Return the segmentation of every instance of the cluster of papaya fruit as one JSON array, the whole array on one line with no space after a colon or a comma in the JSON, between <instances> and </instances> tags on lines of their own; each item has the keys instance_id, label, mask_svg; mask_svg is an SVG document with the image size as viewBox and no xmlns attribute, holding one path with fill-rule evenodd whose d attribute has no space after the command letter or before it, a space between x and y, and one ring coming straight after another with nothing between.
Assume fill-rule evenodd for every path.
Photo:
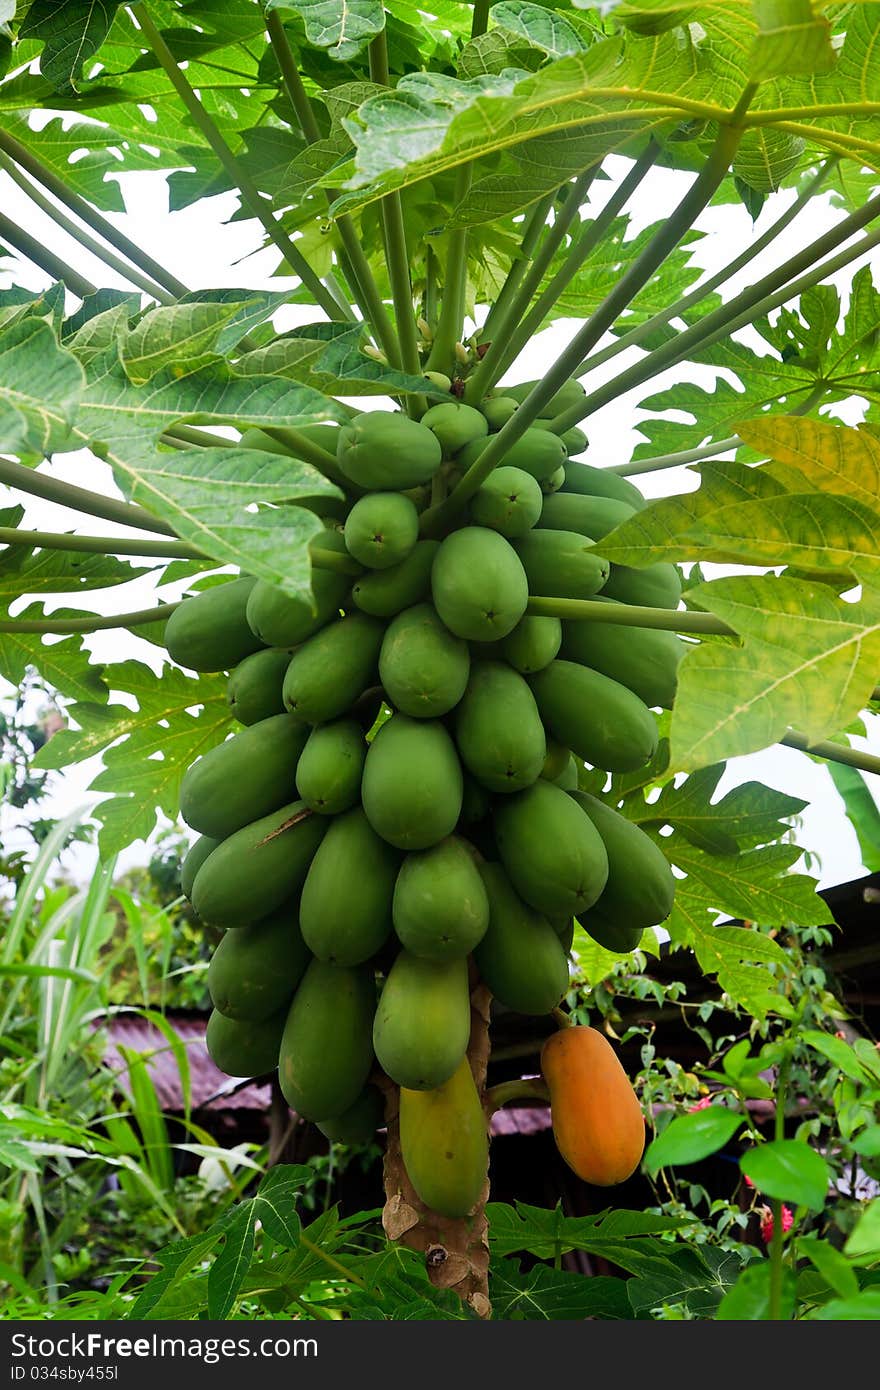
<instances>
[{"instance_id":1,"label":"cluster of papaya fruit","mask_svg":"<svg viewBox=\"0 0 880 1390\"><path fill-rule=\"evenodd\" d=\"M572 459L587 443L578 429L558 438L548 424L583 388L572 380L475 493L460 524L441 539L420 538L420 516L438 476L446 489L471 466L534 384L504 389L477 409L454 399L429 408L419 421L393 411L364 412L344 427L318 426L349 486L342 502L315 504L325 525L311 544L313 601L245 576L186 599L168 621L165 638L170 657L191 670L228 672L228 701L242 730L195 761L182 780L180 813L199 835L185 859L181 884L200 919L226 930L209 966L208 1050L220 1069L239 1077L277 1072L289 1106L335 1140L365 1140L382 1122L382 1097L369 1078L376 1065L400 1088L401 1143L407 1171L423 1202L448 1216L469 1211L485 1178L485 1120L467 1060L471 990L478 975L501 1006L521 1014L547 1015L567 992L574 919L601 945L626 951L672 910L673 878L663 852L635 824L577 785L584 765L619 774L642 768L657 749L655 708L672 703L682 644L670 633L533 615L526 608L534 595L675 607L682 587L675 567L661 564L637 571L610 565L601 557L601 537L645 502L629 481ZM278 452L276 439L250 432L246 443Z\"/></svg>"}]
</instances>

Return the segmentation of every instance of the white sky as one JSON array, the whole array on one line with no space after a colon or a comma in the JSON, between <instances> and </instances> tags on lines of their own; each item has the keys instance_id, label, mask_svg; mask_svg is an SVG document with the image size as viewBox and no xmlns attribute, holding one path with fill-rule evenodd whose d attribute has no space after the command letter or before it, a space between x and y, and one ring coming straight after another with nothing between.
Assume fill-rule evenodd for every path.
<instances>
[{"instance_id":1,"label":"white sky","mask_svg":"<svg viewBox=\"0 0 880 1390\"><path fill-rule=\"evenodd\" d=\"M226 286L266 287L277 258L274 250L248 254L261 238L254 222L225 223L236 201L226 194L177 213L168 213L165 183L160 175L139 173L123 177L128 214L110 218L193 289ZM718 793L741 781L756 779L810 802L797 841L819 855L820 886L846 881L864 873L857 841L827 770L794 750L776 747L729 763ZM708 210L697 225L709 233L693 254L697 264L710 273L727 262L777 218L794 195L784 192L770 199L754 227L744 209L728 206ZM0 207L97 284L130 288L55 228L4 175L0 173ZM587 422L591 463L623 464L639 440L634 402L648 387L602 409ZM840 215L819 199L756 261L722 289L726 299L830 226ZM631 233L672 212L691 176L655 169L639 189ZM52 794L41 803L40 814L59 817L98 800L86 790L101 764L97 758L54 775ZM39 529L132 535L132 531L92 519L80 519L60 506L20 496L26 507L25 525ZM538 377L576 330L576 322L564 319L533 339L508 380ZM107 494L115 491L109 469L86 452L59 455L48 468L55 476ZM85 640L96 659L113 662L135 657L155 666L157 650L123 630L96 633ZM151 582L141 579L122 588L77 596L82 606L105 612L136 609L156 601ZM635 479L647 497L686 491L697 484L697 476L679 468ZM50 278L25 262L12 274L0 271L0 287L16 282L34 290L46 287ZM96 850L77 846L66 859L67 870L85 878L96 860ZM281 330L312 319L316 312L289 306L274 319ZM8 848L18 840L15 828L22 816L1 807L0 822ZM149 848L139 840L120 856L120 868L146 862ZM855 739L856 744L880 754L880 719L874 717L869 740ZM680 379L683 368L675 368L654 380L651 393ZM861 418L857 403L835 411L850 424ZM709 385L715 373L688 367L687 376ZM634 359L623 353L604 370L610 376ZM613 184L600 181L592 191L597 204L604 200ZM867 777L872 793L880 806L880 778ZM184 585L162 591L163 601L179 597ZM860 262L834 280L843 288ZM608 161L613 173L626 166L626 161ZM11 688L0 680L0 694L7 695ZM605 379L600 368L593 385Z\"/></svg>"}]
</instances>

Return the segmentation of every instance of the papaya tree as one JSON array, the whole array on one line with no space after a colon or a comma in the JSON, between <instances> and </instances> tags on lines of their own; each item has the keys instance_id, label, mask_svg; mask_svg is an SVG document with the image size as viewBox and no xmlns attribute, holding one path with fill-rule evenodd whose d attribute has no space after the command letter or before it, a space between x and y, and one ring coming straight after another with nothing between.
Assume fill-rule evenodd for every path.
<instances>
[{"instance_id":1,"label":"papaya tree","mask_svg":"<svg viewBox=\"0 0 880 1390\"><path fill-rule=\"evenodd\" d=\"M10 492L0 537L6 601L32 600L0 623L0 673L16 684L34 669L61 694L69 724L39 751L37 767L60 769L101 753L100 849L109 856L179 813L196 834L181 884L200 918L227 931L211 963L208 1050L232 1076L274 1075L287 1103L332 1139L353 1140L387 1126L385 1232L425 1255L432 1280L487 1316L487 1114L522 1094L550 1096L558 1147L578 1175L604 1188L638 1168L645 1136L631 1087L604 1035L571 1022L564 1005L572 977L656 942L660 926L755 1017L782 1006L767 983L785 954L767 930L718 925L719 914L767 927L828 921L790 832L802 802L753 782L715 797L726 759L779 743L874 774L880 761L848 740L875 697L880 665L879 299L868 259L880 241L880 4L790 0L545 0L437 0L428 15L401 0L230 0L1 4L0 166L28 206L53 218L65 259L22 221L0 213L0 240L10 257L41 268L49 288L0 291L0 480ZM120 220L127 174L162 172L174 211L229 192L254 242L276 254L270 287L191 288ZM497 1013L530 1017L545 1076L486 1083ZM717 272L703 275L694 257L711 212L762 220ZM155 603L96 615L75 597L141 580L148 566ZM85 636L116 628L152 645L151 660L94 661ZM109 466L114 489L61 481L52 460L73 451ZM643 440L623 459L591 428L614 402ZM50 535L25 523L21 495L69 508L71 529ZM523 380L533 338L555 324L563 348ZM650 192L665 173L683 192L671 212L652 222ZM687 467L650 505L632 479ZM83 250L119 285L94 284L81 270ZM83 531L84 519L115 523L113 536Z\"/></svg>"}]
</instances>

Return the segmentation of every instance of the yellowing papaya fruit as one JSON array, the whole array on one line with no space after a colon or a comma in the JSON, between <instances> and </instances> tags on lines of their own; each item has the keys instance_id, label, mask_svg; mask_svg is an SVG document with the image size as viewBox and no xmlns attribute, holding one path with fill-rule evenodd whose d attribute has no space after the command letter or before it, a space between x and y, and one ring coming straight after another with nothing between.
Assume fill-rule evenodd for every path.
<instances>
[{"instance_id":1,"label":"yellowing papaya fruit","mask_svg":"<svg viewBox=\"0 0 880 1390\"><path fill-rule=\"evenodd\" d=\"M401 1152L407 1175L421 1201L432 1211L452 1219L466 1217L481 1197L487 1181L488 1155L488 1125L467 1057L464 1057L451 1077L439 1087L425 1092L401 1087L399 1121Z\"/></svg>"},{"instance_id":2,"label":"yellowing papaya fruit","mask_svg":"<svg viewBox=\"0 0 880 1390\"><path fill-rule=\"evenodd\" d=\"M583 1180L597 1186L610 1186L624 1181L636 1171L644 1151L645 1126L640 1104L627 1074L608 1040L594 1028L573 1025L559 1030L544 1042L541 1054L541 1070L550 1091L551 1116L555 1143L566 1164Z\"/></svg>"}]
</instances>

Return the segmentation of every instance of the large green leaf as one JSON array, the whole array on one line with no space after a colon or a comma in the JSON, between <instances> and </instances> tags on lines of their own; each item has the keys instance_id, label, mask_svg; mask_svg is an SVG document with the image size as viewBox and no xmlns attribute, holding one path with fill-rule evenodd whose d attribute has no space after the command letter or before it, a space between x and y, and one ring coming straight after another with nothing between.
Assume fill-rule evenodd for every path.
<instances>
[{"instance_id":1,"label":"large green leaf","mask_svg":"<svg viewBox=\"0 0 880 1390\"><path fill-rule=\"evenodd\" d=\"M15 454L46 454L63 441L73 420L84 381L82 367L70 353L59 346L55 333L46 321L40 318L29 317L7 325L0 338L0 449Z\"/></svg>"},{"instance_id":2,"label":"large green leaf","mask_svg":"<svg viewBox=\"0 0 880 1390\"><path fill-rule=\"evenodd\" d=\"M713 799L724 770L724 764L716 764L696 771L678 784L673 779L665 783L658 798L647 803L642 797L625 800L622 810L627 817L643 825L670 824L695 847L710 854L729 855L779 838L788 828L785 821L805 810L807 803L757 782L742 783L733 787L717 801Z\"/></svg>"},{"instance_id":3,"label":"large green leaf","mask_svg":"<svg viewBox=\"0 0 880 1390\"><path fill-rule=\"evenodd\" d=\"M180 782L189 764L228 735L232 722L222 677L191 678L169 665L158 675L139 662L130 661L105 668L102 679L107 690L126 691L136 702L136 709L116 702L102 706L81 698L72 713L79 727L61 731L43 746L34 762L37 767L59 769L101 753L105 766L91 784L92 790L110 794L97 805L94 814L103 826L98 837L102 853L108 856L149 835L160 811L172 821L177 820Z\"/></svg>"},{"instance_id":4,"label":"large green leaf","mask_svg":"<svg viewBox=\"0 0 880 1390\"><path fill-rule=\"evenodd\" d=\"M293 12L303 19L307 40L314 46L327 49L330 57L343 62L357 56L385 26L385 13L381 0L267 0L266 9Z\"/></svg>"}]
</instances>

